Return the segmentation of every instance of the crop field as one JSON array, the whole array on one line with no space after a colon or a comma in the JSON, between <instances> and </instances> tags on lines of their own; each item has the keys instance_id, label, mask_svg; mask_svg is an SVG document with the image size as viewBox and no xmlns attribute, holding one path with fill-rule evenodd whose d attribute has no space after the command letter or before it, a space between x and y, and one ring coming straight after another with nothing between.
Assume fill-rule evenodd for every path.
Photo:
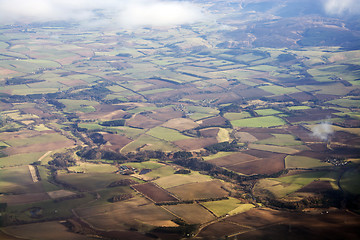
<instances>
[{"instance_id":1,"label":"crop field","mask_svg":"<svg viewBox=\"0 0 360 240\"><path fill-rule=\"evenodd\" d=\"M179 150L179 148L163 140L160 140L151 136L147 135L141 135L140 137L135 140L124 147L121 151L122 152L133 152L140 149L143 150L157 150L161 149L164 151L174 151Z\"/></svg>"},{"instance_id":2,"label":"crop field","mask_svg":"<svg viewBox=\"0 0 360 240\"><path fill-rule=\"evenodd\" d=\"M23 225L13 226L7 227L3 229L7 234L21 238L21 239L26 238L36 239L49 240L61 240L66 239L79 240L83 240L90 239L86 236L69 232L67 228L62 224L56 221L52 221L54 222L35 223ZM36 229L36 231L33 230Z\"/></svg>"},{"instance_id":3,"label":"crop field","mask_svg":"<svg viewBox=\"0 0 360 240\"><path fill-rule=\"evenodd\" d=\"M178 131L162 127L154 127L156 128L152 128L149 132L148 130L147 134L157 138L172 142L172 141L176 141L185 139L189 139L190 137L183 135L180 133Z\"/></svg>"},{"instance_id":4,"label":"crop field","mask_svg":"<svg viewBox=\"0 0 360 240\"><path fill-rule=\"evenodd\" d=\"M174 167L166 165L167 166L165 166L158 168L152 170L151 172L147 173L144 175L136 176L138 177L146 179L155 179L169 176L174 174L175 169L174 168Z\"/></svg>"},{"instance_id":5,"label":"crop field","mask_svg":"<svg viewBox=\"0 0 360 240\"><path fill-rule=\"evenodd\" d=\"M118 170L118 168L112 165L106 164L96 164L84 162L80 162L79 165L75 166L69 167L69 171L73 172L92 173L110 173L114 172Z\"/></svg>"},{"instance_id":6,"label":"crop field","mask_svg":"<svg viewBox=\"0 0 360 240\"><path fill-rule=\"evenodd\" d=\"M321 161L321 160L309 157L301 156L288 155L285 159L285 164L286 168L314 168L325 167L329 167L332 165L331 164L324 162Z\"/></svg>"},{"instance_id":7,"label":"crop field","mask_svg":"<svg viewBox=\"0 0 360 240\"><path fill-rule=\"evenodd\" d=\"M232 171L248 175L257 174L271 174L276 173L284 169L284 159L283 161L284 155L282 154L274 154L272 158L255 160L253 161L246 162L233 165L225 166L227 168Z\"/></svg>"},{"instance_id":8,"label":"crop field","mask_svg":"<svg viewBox=\"0 0 360 240\"><path fill-rule=\"evenodd\" d=\"M110 204L87 207L83 207L76 209L77 214L83 219L97 228L105 230L114 230L129 229L129 227L133 227L142 230L148 229L149 227L160 226L177 226L174 222L170 221L176 217L160 207L157 207L148 200L142 197L136 196L129 200ZM128 216L125 219L124 216Z\"/></svg>"},{"instance_id":9,"label":"crop field","mask_svg":"<svg viewBox=\"0 0 360 240\"><path fill-rule=\"evenodd\" d=\"M276 198L281 198L292 193L297 191L303 187L317 180L328 181L335 181L334 177L337 177L331 173L320 171L322 172L310 172L293 175L278 178L274 179L271 178L267 179L263 179L258 182L255 187L255 192L261 195L262 190L260 189L264 189L271 192Z\"/></svg>"},{"instance_id":10,"label":"crop field","mask_svg":"<svg viewBox=\"0 0 360 240\"><path fill-rule=\"evenodd\" d=\"M213 179L207 175L203 175L197 172L193 171L189 174L172 174L168 176L165 176L155 180L154 183L166 189L169 188L186 184L191 183L196 183L210 181Z\"/></svg>"},{"instance_id":11,"label":"crop field","mask_svg":"<svg viewBox=\"0 0 360 240\"><path fill-rule=\"evenodd\" d=\"M272 145L254 144L249 144L249 148L252 149L267 151L272 152L279 153L290 154L294 154L299 152L300 151L296 149L298 148L294 148L279 146Z\"/></svg>"},{"instance_id":12,"label":"crop field","mask_svg":"<svg viewBox=\"0 0 360 240\"><path fill-rule=\"evenodd\" d=\"M94 172L96 173L59 173L57 177L58 181L64 182L76 188L76 189L85 190L91 191L107 187L109 184L117 180L129 178L128 176L118 175L120 174L108 173L98 173Z\"/></svg>"},{"instance_id":13,"label":"crop field","mask_svg":"<svg viewBox=\"0 0 360 240\"><path fill-rule=\"evenodd\" d=\"M6 193L13 193L15 194L20 193L24 193L35 192L35 189L40 189L35 186L35 185L39 185L33 182L28 166L17 166L19 167L14 167L4 168L0 169L0 186L1 192ZM32 190L30 189L35 188Z\"/></svg>"},{"instance_id":14,"label":"crop field","mask_svg":"<svg viewBox=\"0 0 360 240\"><path fill-rule=\"evenodd\" d=\"M360 178L359 169L354 169L347 171L343 176L340 181L341 187L347 191L348 192L355 195L358 194L359 194L360 190L359 189Z\"/></svg>"},{"instance_id":15,"label":"crop field","mask_svg":"<svg viewBox=\"0 0 360 240\"><path fill-rule=\"evenodd\" d=\"M272 133L273 137L267 139L261 140L255 143L262 144L266 144L280 146L289 146L300 145L304 144L302 142L297 140L293 135L283 134L273 134Z\"/></svg>"},{"instance_id":16,"label":"crop field","mask_svg":"<svg viewBox=\"0 0 360 240\"><path fill-rule=\"evenodd\" d=\"M195 204L183 204L173 205L163 206L167 209L172 213L177 216L178 216L189 224L201 224L215 219L215 216L208 211L203 207L198 204L194 203Z\"/></svg>"},{"instance_id":17,"label":"crop field","mask_svg":"<svg viewBox=\"0 0 360 240\"><path fill-rule=\"evenodd\" d=\"M230 121L238 120L240 119L252 117L251 116L248 112L242 112L240 113L228 113L224 114L224 117Z\"/></svg>"},{"instance_id":18,"label":"crop field","mask_svg":"<svg viewBox=\"0 0 360 240\"><path fill-rule=\"evenodd\" d=\"M174 129L180 131L182 131L195 128L199 126L198 124L193 121L189 119L183 118L173 118L175 119L171 119L162 125L164 127Z\"/></svg>"},{"instance_id":19,"label":"crop field","mask_svg":"<svg viewBox=\"0 0 360 240\"><path fill-rule=\"evenodd\" d=\"M213 201L201 203L204 206L212 212L218 217L223 216L227 214L236 214L247 211L254 207L254 205L250 204L242 204L238 199L232 198L227 199L218 201Z\"/></svg>"},{"instance_id":20,"label":"crop field","mask_svg":"<svg viewBox=\"0 0 360 240\"><path fill-rule=\"evenodd\" d=\"M178 197L182 200L206 199L211 198L216 198L223 197L228 195L228 192L227 192L220 187L223 185L219 180L212 180L214 181L209 181L197 183L191 183L173 187L167 189L168 191L172 193Z\"/></svg>"},{"instance_id":21,"label":"crop field","mask_svg":"<svg viewBox=\"0 0 360 240\"><path fill-rule=\"evenodd\" d=\"M154 183L146 183L142 184L134 185L132 187L136 190L143 194L145 196L149 198L153 201L158 203L159 202L177 201L177 199L169 194L169 193L153 184Z\"/></svg>"},{"instance_id":22,"label":"crop field","mask_svg":"<svg viewBox=\"0 0 360 240\"><path fill-rule=\"evenodd\" d=\"M235 127L269 127L280 126L285 124L285 121L280 118L273 116L263 116L265 117L260 117L248 118L244 119L236 120L231 121L231 124Z\"/></svg>"},{"instance_id":23,"label":"crop field","mask_svg":"<svg viewBox=\"0 0 360 240\"><path fill-rule=\"evenodd\" d=\"M6 167L17 166L21 166L30 164L36 162L41 156L45 154L45 152L32 152L34 153L30 153L18 154L9 156L1 158L0 159L0 168Z\"/></svg>"}]
</instances>

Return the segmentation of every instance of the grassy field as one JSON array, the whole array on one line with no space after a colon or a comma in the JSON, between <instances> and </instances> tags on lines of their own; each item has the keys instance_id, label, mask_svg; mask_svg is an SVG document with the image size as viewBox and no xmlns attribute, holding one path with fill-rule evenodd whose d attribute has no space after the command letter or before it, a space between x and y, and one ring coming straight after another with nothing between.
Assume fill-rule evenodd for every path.
<instances>
[{"instance_id":1,"label":"grassy field","mask_svg":"<svg viewBox=\"0 0 360 240\"><path fill-rule=\"evenodd\" d=\"M95 106L99 104L99 103L95 101L83 100L64 99L61 99L58 101L62 103L66 106L65 111L70 112L78 112L76 111L85 112L91 112L95 111L94 105Z\"/></svg>"},{"instance_id":2,"label":"grassy field","mask_svg":"<svg viewBox=\"0 0 360 240\"><path fill-rule=\"evenodd\" d=\"M0 186L1 192L14 192L12 193L22 192L27 189L27 186L33 184L33 181L31 176L29 170L28 166L18 166L20 167L15 167L0 169Z\"/></svg>"},{"instance_id":3,"label":"grassy field","mask_svg":"<svg viewBox=\"0 0 360 240\"><path fill-rule=\"evenodd\" d=\"M235 127L269 127L280 126L285 124L285 121L280 118L273 116L263 116L265 117L260 117L248 118L244 119L236 120L231 121L231 124Z\"/></svg>"},{"instance_id":4,"label":"grassy field","mask_svg":"<svg viewBox=\"0 0 360 240\"><path fill-rule=\"evenodd\" d=\"M238 120L240 119L252 117L251 116L248 112L242 112L240 113L226 113L225 112L224 117L230 121Z\"/></svg>"},{"instance_id":5,"label":"grassy field","mask_svg":"<svg viewBox=\"0 0 360 240\"><path fill-rule=\"evenodd\" d=\"M106 164L96 164L84 162L79 163L79 165L70 167L69 166L69 171L77 172L90 173L111 173L117 171L118 169L117 167L112 165Z\"/></svg>"},{"instance_id":6,"label":"grassy field","mask_svg":"<svg viewBox=\"0 0 360 240\"><path fill-rule=\"evenodd\" d=\"M79 173L59 173L57 178L61 181L66 183L77 188L78 189L87 190L91 191L107 187L109 184L115 181L122 179L130 178L132 177L111 173L85 173L87 174Z\"/></svg>"},{"instance_id":7,"label":"grassy field","mask_svg":"<svg viewBox=\"0 0 360 240\"><path fill-rule=\"evenodd\" d=\"M323 162L318 159L313 158L309 157L301 156L294 156L290 155L285 158L285 167L288 168L311 168L328 167L333 166L329 163Z\"/></svg>"},{"instance_id":8,"label":"grassy field","mask_svg":"<svg viewBox=\"0 0 360 240\"><path fill-rule=\"evenodd\" d=\"M285 134L273 134L272 133L273 137L255 142L259 144L264 144L280 146L287 146L302 145L303 143L295 138L293 135Z\"/></svg>"},{"instance_id":9,"label":"grassy field","mask_svg":"<svg viewBox=\"0 0 360 240\"><path fill-rule=\"evenodd\" d=\"M171 141L169 142L186 139L190 139L190 137L183 135L177 131L175 130L162 127L156 127L151 129L146 133L149 135L157 138L162 139L166 141Z\"/></svg>"},{"instance_id":10,"label":"grassy field","mask_svg":"<svg viewBox=\"0 0 360 240\"><path fill-rule=\"evenodd\" d=\"M4 167L17 166L27 165L37 161L41 156L45 154L45 152L33 152L35 153L31 153L19 154L13 155L1 158L0 159L0 168Z\"/></svg>"},{"instance_id":11,"label":"grassy field","mask_svg":"<svg viewBox=\"0 0 360 240\"><path fill-rule=\"evenodd\" d=\"M201 203L204 206L211 211L218 217L223 216L230 213L235 214L248 210L249 210L255 206L251 204L242 204L240 200L234 198L230 198L228 199L217 201L213 201Z\"/></svg>"},{"instance_id":12,"label":"grassy field","mask_svg":"<svg viewBox=\"0 0 360 240\"><path fill-rule=\"evenodd\" d=\"M121 151L122 152L132 152L138 150L136 149L149 150L155 150L170 151L174 151L179 150L179 148L167 142L148 135L142 135L135 140L124 147Z\"/></svg>"},{"instance_id":13,"label":"grassy field","mask_svg":"<svg viewBox=\"0 0 360 240\"><path fill-rule=\"evenodd\" d=\"M150 169L154 170L159 168L164 167L164 164L159 163L155 161L153 161L149 160L151 161L137 162L132 162L121 164L125 166L130 166L139 169Z\"/></svg>"},{"instance_id":14,"label":"grassy field","mask_svg":"<svg viewBox=\"0 0 360 240\"><path fill-rule=\"evenodd\" d=\"M335 176L332 172L321 171L317 172L310 172L299 174L293 175L277 178L261 179L255 186L255 192L259 192L263 189L267 190L277 198L281 198L294 192L316 180L331 181L336 181L336 173Z\"/></svg>"},{"instance_id":15,"label":"grassy field","mask_svg":"<svg viewBox=\"0 0 360 240\"><path fill-rule=\"evenodd\" d=\"M294 154L300 151L296 148L285 147L272 145L254 144L249 144L249 148L251 149L255 149L264 151L268 151L277 153Z\"/></svg>"},{"instance_id":16,"label":"grassy field","mask_svg":"<svg viewBox=\"0 0 360 240\"><path fill-rule=\"evenodd\" d=\"M38 144L42 144L52 142L59 142L67 140L69 140L65 137L57 133L54 133L50 134L43 134L41 135L28 138L20 138L8 140L6 142L13 147L20 147L26 145Z\"/></svg>"},{"instance_id":17,"label":"grassy field","mask_svg":"<svg viewBox=\"0 0 360 240\"><path fill-rule=\"evenodd\" d=\"M287 87L287 88L279 86L273 85L266 85L268 86L264 86L258 87L261 89L271 93L275 95L291 94L292 93L300 92L299 90L294 87Z\"/></svg>"},{"instance_id":18,"label":"grassy field","mask_svg":"<svg viewBox=\"0 0 360 240\"><path fill-rule=\"evenodd\" d=\"M192 171L190 174L174 174L167 176L162 177L154 181L155 183L164 188L169 188L173 187L190 183L204 182L212 180L212 178L211 177L207 175L203 175L197 172Z\"/></svg>"},{"instance_id":19,"label":"grassy field","mask_svg":"<svg viewBox=\"0 0 360 240\"><path fill-rule=\"evenodd\" d=\"M204 160L210 160L226 156L234 154L233 152L218 152L218 153L204 157Z\"/></svg>"},{"instance_id":20,"label":"grassy field","mask_svg":"<svg viewBox=\"0 0 360 240\"><path fill-rule=\"evenodd\" d=\"M282 112L272 109L259 109L254 111L256 112L256 113L260 115L265 116L280 114Z\"/></svg>"},{"instance_id":21,"label":"grassy field","mask_svg":"<svg viewBox=\"0 0 360 240\"><path fill-rule=\"evenodd\" d=\"M360 194L360 173L359 169L350 169L352 170L348 170L343 176L340 181L341 187L346 191L351 193L352 194L356 195Z\"/></svg>"},{"instance_id":22,"label":"grassy field","mask_svg":"<svg viewBox=\"0 0 360 240\"><path fill-rule=\"evenodd\" d=\"M215 219L215 216L198 204L177 204L179 205L175 205L163 206L175 215L186 221L189 224L201 224Z\"/></svg>"}]
</instances>

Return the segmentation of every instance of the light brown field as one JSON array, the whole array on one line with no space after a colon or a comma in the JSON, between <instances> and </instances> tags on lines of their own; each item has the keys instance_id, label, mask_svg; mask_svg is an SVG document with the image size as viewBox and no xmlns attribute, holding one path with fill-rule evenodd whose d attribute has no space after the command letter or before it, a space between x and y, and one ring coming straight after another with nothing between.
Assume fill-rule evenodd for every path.
<instances>
[{"instance_id":1,"label":"light brown field","mask_svg":"<svg viewBox=\"0 0 360 240\"><path fill-rule=\"evenodd\" d=\"M212 220L216 217L203 207L196 203L194 204L183 204L164 206L164 207L187 222L189 224L201 224Z\"/></svg>"},{"instance_id":2,"label":"light brown field","mask_svg":"<svg viewBox=\"0 0 360 240\"><path fill-rule=\"evenodd\" d=\"M218 198L226 196L228 196L228 192L221 188L223 185L221 181L217 180L212 180L214 181L210 181L198 183L191 183L178 186L166 189L170 192L174 194L178 197L183 200L194 200L199 199Z\"/></svg>"},{"instance_id":3,"label":"light brown field","mask_svg":"<svg viewBox=\"0 0 360 240\"><path fill-rule=\"evenodd\" d=\"M173 118L175 119L171 119L162 125L163 126L169 128L175 129L180 131L189 130L187 129L192 129L199 126L199 124L195 123L193 120L184 118Z\"/></svg>"}]
</instances>

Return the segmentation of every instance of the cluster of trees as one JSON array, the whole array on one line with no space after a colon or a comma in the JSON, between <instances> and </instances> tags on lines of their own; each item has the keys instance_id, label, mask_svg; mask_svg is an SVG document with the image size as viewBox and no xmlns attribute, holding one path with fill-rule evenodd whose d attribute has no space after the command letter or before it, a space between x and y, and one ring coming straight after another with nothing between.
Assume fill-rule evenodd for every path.
<instances>
[{"instance_id":1,"label":"cluster of trees","mask_svg":"<svg viewBox=\"0 0 360 240\"><path fill-rule=\"evenodd\" d=\"M54 160L49 161L49 165L54 168L57 169L64 169L70 166L71 166L75 165L76 161L72 156L72 152L67 152L63 153L56 153L52 155L52 159Z\"/></svg>"},{"instance_id":2,"label":"cluster of trees","mask_svg":"<svg viewBox=\"0 0 360 240\"><path fill-rule=\"evenodd\" d=\"M214 144L209 146L205 148L207 150L213 154L214 154L221 151L224 152L231 152L238 151L245 148L247 146L239 146L235 140L230 143L228 142L223 142Z\"/></svg>"},{"instance_id":3,"label":"cluster of trees","mask_svg":"<svg viewBox=\"0 0 360 240\"><path fill-rule=\"evenodd\" d=\"M112 187L125 186L129 186L133 184L137 184L136 183L134 180L130 179L123 179L116 181L109 184L107 187Z\"/></svg>"},{"instance_id":4,"label":"cluster of trees","mask_svg":"<svg viewBox=\"0 0 360 240\"><path fill-rule=\"evenodd\" d=\"M128 193L123 193L125 194L116 195L112 197L109 199L108 200L108 201L113 203L126 200L130 199L134 196L133 195Z\"/></svg>"}]
</instances>

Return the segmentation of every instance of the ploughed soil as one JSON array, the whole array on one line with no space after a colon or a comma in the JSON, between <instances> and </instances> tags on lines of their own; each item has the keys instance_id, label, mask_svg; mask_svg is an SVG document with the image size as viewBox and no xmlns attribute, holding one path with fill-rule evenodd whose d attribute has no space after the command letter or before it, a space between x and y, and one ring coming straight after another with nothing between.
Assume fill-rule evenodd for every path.
<instances>
[{"instance_id":1,"label":"ploughed soil","mask_svg":"<svg viewBox=\"0 0 360 240\"><path fill-rule=\"evenodd\" d=\"M178 200L163 189L158 187L152 183L145 183L143 184L133 185L132 188L133 188L152 200L157 203L162 202L174 201L178 201Z\"/></svg>"},{"instance_id":2,"label":"ploughed soil","mask_svg":"<svg viewBox=\"0 0 360 240\"><path fill-rule=\"evenodd\" d=\"M189 151L201 149L214 144L218 143L218 141L214 138L200 138L198 139L189 139L181 140L174 142L174 143L182 149L186 151Z\"/></svg>"},{"instance_id":3,"label":"ploughed soil","mask_svg":"<svg viewBox=\"0 0 360 240\"><path fill-rule=\"evenodd\" d=\"M359 227L360 221L360 216L341 210L333 210L328 212L320 213L287 212L264 208L256 208L248 211L244 213L229 217L206 227L197 235L198 239L219 239L229 236L229 239L245 239L249 240L256 239L288 239L293 240L308 239L312 240L325 239L359 239L360 235Z\"/></svg>"}]
</instances>

